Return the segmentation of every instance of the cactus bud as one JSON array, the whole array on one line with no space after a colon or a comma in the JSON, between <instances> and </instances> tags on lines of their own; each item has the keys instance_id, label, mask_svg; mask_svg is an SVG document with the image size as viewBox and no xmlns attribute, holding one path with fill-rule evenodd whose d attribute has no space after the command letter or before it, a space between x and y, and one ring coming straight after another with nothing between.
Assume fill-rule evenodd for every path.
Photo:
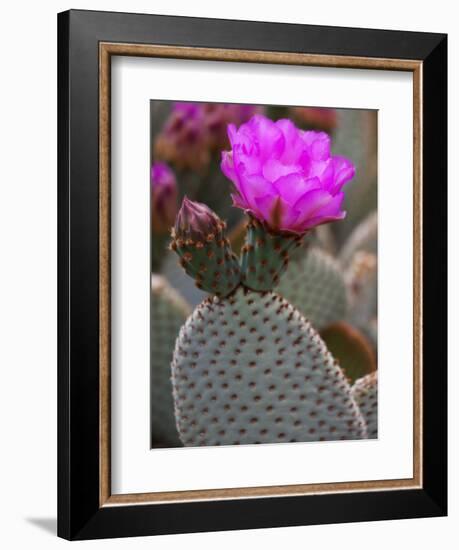
<instances>
[{"instance_id":1,"label":"cactus bud","mask_svg":"<svg viewBox=\"0 0 459 550\"><path fill-rule=\"evenodd\" d=\"M209 234L216 234L225 228L224 224L214 212L204 204L192 201L185 197L183 201L182 206L176 218L175 225L175 235L183 239L191 239L199 241L205 241Z\"/></svg>"},{"instance_id":2,"label":"cactus bud","mask_svg":"<svg viewBox=\"0 0 459 550\"><path fill-rule=\"evenodd\" d=\"M158 162L153 164L151 168L151 203L152 211L151 220L153 232L157 234L164 234L169 232L174 222L177 211L177 185L175 177L172 171L166 164Z\"/></svg>"},{"instance_id":3,"label":"cactus bud","mask_svg":"<svg viewBox=\"0 0 459 550\"><path fill-rule=\"evenodd\" d=\"M238 286L240 279L240 271L237 258L233 253L229 241L226 237L226 225L215 213L204 204L192 201L185 197L176 219L175 227L172 232L171 249L175 251L181 259L181 265L189 275L195 279L198 288L222 297L227 296Z\"/></svg>"}]
</instances>

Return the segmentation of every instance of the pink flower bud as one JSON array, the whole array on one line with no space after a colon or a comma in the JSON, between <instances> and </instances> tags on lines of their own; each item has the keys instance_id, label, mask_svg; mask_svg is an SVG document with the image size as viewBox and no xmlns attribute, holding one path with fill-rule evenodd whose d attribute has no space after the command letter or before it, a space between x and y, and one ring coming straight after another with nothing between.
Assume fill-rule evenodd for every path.
<instances>
[{"instance_id":1,"label":"pink flower bud","mask_svg":"<svg viewBox=\"0 0 459 550\"><path fill-rule=\"evenodd\" d=\"M185 196L181 207L177 215L174 229L175 233L175 238L180 239L190 239L202 242L206 240L209 235L215 235L224 228L224 224L214 212L204 204L190 200Z\"/></svg>"},{"instance_id":2,"label":"pink flower bud","mask_svg":"<svg viewBox=\"0 0 459 550\"><path fill-rule=\"evenodd\" d=\"M154 147L155 155L184 169L190 168L199 171L205 170L211 161L211 153L228 145L226 126L231 122L239 125L259 110L259 107L248 105L212 103L175 102L172 111L159 135L156 139Z\"/></svg>"}]
</instances>

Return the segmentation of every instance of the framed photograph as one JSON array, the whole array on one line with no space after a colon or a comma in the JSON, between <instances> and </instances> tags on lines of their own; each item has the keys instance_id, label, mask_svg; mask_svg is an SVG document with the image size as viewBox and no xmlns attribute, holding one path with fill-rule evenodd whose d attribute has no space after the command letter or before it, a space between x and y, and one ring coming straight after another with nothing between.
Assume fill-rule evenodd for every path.
<instances>
[{"instance_id":1,"label":"framed photograph","mask_svg":"<svg viewBox=\"0 0 459 550\"><path fill-rule=\"evenodd\" d=\"M446 261L447 37L438 34L71 10L58 15L58 180L59 212L58 411L59 461L58 535L69 540L437 516L447 514Z\"/></svg>"}]
</instances>

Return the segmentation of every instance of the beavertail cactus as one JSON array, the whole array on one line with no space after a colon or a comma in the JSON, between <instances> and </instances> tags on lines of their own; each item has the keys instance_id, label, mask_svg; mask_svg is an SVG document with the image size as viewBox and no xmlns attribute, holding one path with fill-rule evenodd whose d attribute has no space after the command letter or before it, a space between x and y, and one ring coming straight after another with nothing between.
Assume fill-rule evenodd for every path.
<instances>
[{"instance_id":1,"label":"beavertail cactus","mask_svg":"<svg viewBox=\"0 0 459 550\"><path fill-rule=\"evenodd\" d=\"M155 155L182 168L190 168L203 171L207 168L211 160L212 153L217 149L227 144L226 125L231 122L238 124L242 123L255 113L261 111L260 107L254 105L195 102L176 102L169 117L166 121L162 130L155 141L154 148Z\"/></svg>"},{"instance_id":2,"label":"beavertail cactus","mask_svg":"<svg viewBox=\"0 0 459 550\"><path fill-rule=\"evenodd\" d=\"M346 273L346 279L349 291L350 300L349 319L354 325L360 327L368 334L370 329L369 325L377 317L377 259L376 255L362 251L357 251Z\"/></svg>"},{"instance_id":3,"label":"beavertail cactus","mask_svg":"<svg viewBox=\"0 0 459 550\"><path fill-rule=\"evenodd\" d=\"M151 282L151 307L150 348L151 352L150 365L151 372L150 377L150 409L151 431L151 442L153 446L157 445L182 446L178 435L175 421L172 391L170 363L172 359L175 343L175 336L190 313L190 307L186 303L162 277L153 275Z\"/></svg>"},{"instance_id":4,"label":"beavertail cactus","mask_svg":"<svg viewBox=\"0 0 459 550\"><path fill-rule=\"evenodd\" d=\"M180 264L178 260L177 254L170 250L167 250L161 268L161 276L165 278L169 283L184 299L190 306L194 307L198 305L208 294L196 287L195 281L190 277L187 274Z\"/></svg>"},{"instance_id":5,"label":"beavertail cactus","mask_svg":"<svg viewBox=\"0 0 459 550\"><path fill-rule=\"evenodd\" d=\"M363 113L354 110L340 111L340 122L334 137L334 150L340 154L351 157L356 167L356 176L346 189L345 205L347 212L346 221L342 224L335 224L334 231L338 242L341 247L355 227L371 212L377 208L377 141L376 137L377 111L367 111Z\"/></svg>"},{"instance_id":6,"label":"beavertail cactus","mask_svg":"<svg viewBox=\"0 0 459 550\"><path fill-rule=\"evenodd\" d=\"M348 323L342 321L333 324L323 329L320 333L329 350L338 361L349 380L354 381L377 369L376 355L371 343L364 334Z\"/></svg>"},{"instance_id":7,"label":"beavertail cactus","mask_svg":"<svg viewBox=\"0 0 459 550\"><path fill-rule=\"evenodd\" d=\"M263 291L271 289L278 284L281 275L288 266L289 258L289 250L301 245L301 236L295 235L291 235L277 234L267 230L263 224L252 218L247 225L247 230L246 241L241 250L241 268L244 285L254 290Z\"/></svg>"},{"instance_id":8,"label":"beavertail cactus","mask_svg":"<svg viewBox=\"0 0 459 550\"><path fill-rule=\"evenodd\" d=\"M377 252L377 234L378 230L377 215L376 211L371 213L361 222L357 226L350 235L341 250L339 259L344 266L348 266L357 252L360 251L364 251L376 254Z\"/></svg>"},{"instance_id":9,"label":"beavertail cactus","mask_svg":"<svg viewBox=\"0 0 459 550\"><path fill-rule=\"evenodd\" d=\"M307 249L299 249L290 262L288 269L282 278L276 290L302 313L312 324L317 329L321 329L333 323L346 318L348 307L348 300L346 284L339 263L329 254L316 246L312 246Z\"/></svg>"},{"instance_id":10,"label":"beavertail cactus","mask_svg":"<svg viewBox=\"0 0 459 550\"><path fill-rule=\"evenodd\" d=\"M214 293L220 296L225 296L232 292L239 283L240 277L240 271L237 257L232 253L229 241L226 236L226 224L220 220L216 214L203 204L191 201L185 197L181 208L177 216L175 227L173 231L171 247L181 258L181 264L187 273L195 279L197 287L205 291Z\"/></svg>"},{"instance_id":11,"label":"beavertail cactus","mask_svg":"<svg viewBox=\"0 0 459 550\"><path fill-rule=\"evenodd\" d=\"M355 400L358 405L367 425L368 435L368 439L374 439L378 437L378 375L376 371L357 380L352 388L352 394Z\"/></svg>"},{"instance_id":12,"label":"beavertail cactus","mask_svg":"<svg viewBox=\"0 0 459 550\"><path fill-rule=\"evenodd\" d=\"M153 237L151 240L151 266L153 271L157 271L161 265L164 255L171 228L173 226L177 212L178 192L177 184L175 176L171 169L164 163L157 162L152 165L150 182L151 184L151 229Z\"/></svg>"},{"instance_id":13,"label":"beavertail cactus","mask_svg":"<svg viewBox=\"0 0 459 550\"><path fill-rule=\"evenodd\" d=\"M151 170L151 199L152 213L151 220L153 233L158 234L169 234L170 230L174 223L177 212L178 189L175 176L171 169L164 163L158 162L152 165Z\"/></svg>"},{"instance_id":14,"label":"beavertail cactus","mask_svg":"<svg viewBox=\"0 0 459 550\"><path fill-rule=\"evenodd\" d=\"M280 296L272 292L257 293L241 287L228 299L208 298L194 312L183 327L177 340L172 369L172 378L176 408L177 425L182 442L187 446L355 439L366 438L366 426L354 401L344 374L328 352L321 338L296 309Z\"/></svg>"},{"instance_id":15,"label":"beavertail cactus","mask_svg":"<svg viewBox=\"0 0 459 550\"><path fill-rule=\"evenodd\" d=\"M345 375L310 322L286 299L273 291L288 263L289 252L301 243L306 233L318 225L343 218L341 188L353 176L354 168L349 160L330 156L330 140L326 134L300 131L288 120L273 122L261 116L255 116L238 130L230 124L228 133L233 150L223 155L222 170L235 184L234 204L248 213L250 219L239 265L226 236L224 223L206 206L185 200L177 217L171 248L179 254L183 267L199 286L212 294L197 307L181 329L177 339L172 364L172 380L177 428L181 440L185 446L246 444L367 438L367 426L353 397Z\"/></svg>"}]
</instances>

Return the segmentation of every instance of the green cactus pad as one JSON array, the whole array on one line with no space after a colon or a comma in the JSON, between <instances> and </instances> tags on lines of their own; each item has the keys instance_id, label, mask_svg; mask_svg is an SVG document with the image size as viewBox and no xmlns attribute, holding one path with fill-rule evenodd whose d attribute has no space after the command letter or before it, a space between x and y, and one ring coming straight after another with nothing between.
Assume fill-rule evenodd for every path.
<instances>
[{"instance_id":1,"label":"green cactus pad","mask_svg":"<svg viewBox=\"0 0 459 550\"><path fill-rule=\"evenodd\" d=\"M246 240L244 245L241 250L241 260L242 282L248 288L259 291L265 291L272 290L279 282L280 276L285 270L289 262L289 250L297 247L301 245L302 240L301 236L283 234L276 234L269 231L259 222L252 217L247 226Z\"/></svg>"},{"instance_id":2,"label":"green cactus pad","mask_svg":"<svg viewBox=\"0 0 459 550\"><path fill-rule=\"evenodd\" d=\"M361 332L347 323L343 322L337 322L325 328L320 334L333 356L338 360L341 367L352 382L359 378L376 370L376 356L371 344Z\"/></svg>"},{"instance_id":3,"label":"green cactus pad","mask_svg":"<svg viewBox=\"0 0 459 550\"><path fill-rule=\"evenodd\" d=\"M171 372L170 366L173 355L176 336L191 311L188 305L174 290L163 277L153 275L152 279L151 298L151 324L150 329L151 333L150 348L150 407L151 441L152 446L166 446L171 447L182 446L177 432L174 413L174 404L172 395Z\"/></svg>"},{"instance_id":4,"label":"green cactus pad","mask_svg":"<svg viewBox=\"0 0 459 550\"><path fill-rule=\"evenodd\" d=\"M377 254L377 239L378 227L377 212L375 211L369 214L366 218L357 225L348 238L343 246L339 255L339 260L344 266L348 266L351 262L356 252L361 251L372 252L370 253Z\"/></svg>"},{"instance_id":5,"label":"green cactus pad","mask_svg":"<svg viewBox=\"0 0 459 550\"><path fill-rule=\"evenodd\" d=\"M362 251L358 251L354 256L350 266L347 271L345 277L349 292L348 292L350 303L348 318L352 324L366 330L371 320L377 317L377 297L378 293L377 274L377 257L373 254Z\"/></svg>"},{"instance_id":6,"label":"green cactus pad","mask_svg":"<svg viewBox=\"0 0 459 550\"><path fill-rule=\"evenodd\" d=\"M317 247L321 248L327 252L332 255L336 255L336 247L335 238L330 224L326 224L316 227L311 233L311 244L314 243Z\"/></svg>"},{"instance_id":7,"label":"green cactus pad","mask_svg":"<svg viewBox=\"0 0 459 550\"><path fill-rule=\"evenodd\" d=\"M369 213L377 208L377 111L364 111L342 110L340 114L340 120L333 142L333 153L351 159L356 168L355 177L345 186L345 197L343 205L344 209L347 213L345 218L341 223L331 224L339 245L343 244L359 222L363 220Z\"/></svg>"},{"instance_id":8,"label":"green cactus pad","mask_svg":"<svg viewBox=\"0 0 459 550\"><path fill-rule=\"evenodd\" d=\"M370 439L376 439L378 436L378 375L376 371L359 379L358 379L352 387L352 394L359 407L367 425L368 437Z\"/></svg>"},{"instance_id":9,"label":"green cactus pad","mask_svg":"<svg viewBox=\"0 0 459 550\"><path fill-rule=\"evenodd\" d=\"M232 251L229 241L225 236L225 222L220 222L219 228L214 233L210 233L202 240L188 238L184 239L174 236L170 247L181 257L180 263L187 273L195 279L196 286L201 290L221 296L226 296L231 293L240 282L240 270L238 260Z\"/></svg>"},{"instance_id":10,"label":"green cactus pad","mask_svg":"<svg viewBox=\"0 0 459 550\"><path fill-rule=\"evenodd\" d=\"M350 393L350 387L345 376L328 351L320 337L300 313L278 294L272 292L258 293L239 287L230 298L210 297L198 306L182 328L177 340L172 365L172 377L177 425L184 446L222 445L350 439L366 438L366 425Z\"/></svg>"},{"instance_id":11,"label":"green cactus pad","mask_svg":"<svg viewBox=\"0 0 459 550\"><path fill-rule=\"evenodd\" d=\"M312 247L304 251L300 249L302 255L296 255L291 261L276 290L280 294L301 312L311 323L315 328L319 330L337 321L343 320L346 316L348 304L346 284L340 266L332 256L317 247Z\"/></svg>"}]
</instances>

